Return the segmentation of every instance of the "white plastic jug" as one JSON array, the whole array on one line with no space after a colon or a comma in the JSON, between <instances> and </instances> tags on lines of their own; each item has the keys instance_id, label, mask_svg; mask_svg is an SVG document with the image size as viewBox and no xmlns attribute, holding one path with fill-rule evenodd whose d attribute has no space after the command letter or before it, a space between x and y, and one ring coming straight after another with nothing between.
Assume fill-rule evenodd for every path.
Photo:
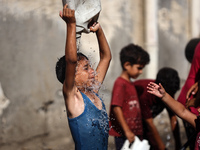
<instances>
[{"instance_id":1,"label":"white plastic jug","mask_svg":"<svg viewBox=\"0 0 200 150\"><path fill-rule=\"evenodd\" d=\"M135 140L131 146L130 145L130 149L129 146L130 144L128 140L126 140L122 148L120 149L123 150L149 150L150 148L150 144L149 146L148 141L144 139L145 140L140 141L140 139L136 136L135 135Z\"/></svg>"},{"instance_id":2,"label":"white plastic jug","mask_svg":"<svg viewBox=\"0 0 200 150\"><path fill-rule=\"evenodd\" d=\"M100 0L62 0L63 4L63 7L66 4L68 4L68 7L75 10L76 26L76 38L80 38L82 32L89 33L88 25L91 20L97 21L99 16L99 14L101 10L101 4Z\"/></svg>"}]
</instances>

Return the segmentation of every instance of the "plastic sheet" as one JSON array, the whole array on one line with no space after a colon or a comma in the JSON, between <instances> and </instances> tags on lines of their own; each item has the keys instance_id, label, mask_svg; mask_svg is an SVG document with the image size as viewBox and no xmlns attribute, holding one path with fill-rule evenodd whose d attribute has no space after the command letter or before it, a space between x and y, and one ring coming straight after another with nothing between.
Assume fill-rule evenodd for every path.
<instances>
[{"instance_id":1,"label":"plastic sheet","mask_svg":"<svg viewBox=\"0 0 200 150\"><path fill-rule=\"evenodd\" d=\"M87 33L89 33L90 32L88 28L88 24L93 20L93 21L97 21L99 16L99 14L101 10L101 4L100 0L62 0L63 4L63 7L66 4L68 4L68 7L75 10L76 26L76 38L80 38L82 32Z\"/></svg>"},{"instance_id":2,"label":"plastic sheet","mask_svg":"<svg viewBox=\"0 0 200 150\"><path fill-rule=\"evenodd\" d=\"M147 140L143 139L145 140L140 141L140 140L136 135L135 137L135 141L131 145L131 147L129 142L130 141L126 140L122 148L120 149L123 150L149 150L150 149L150 145L149 145Z\"/></svg>"}]
</instances>

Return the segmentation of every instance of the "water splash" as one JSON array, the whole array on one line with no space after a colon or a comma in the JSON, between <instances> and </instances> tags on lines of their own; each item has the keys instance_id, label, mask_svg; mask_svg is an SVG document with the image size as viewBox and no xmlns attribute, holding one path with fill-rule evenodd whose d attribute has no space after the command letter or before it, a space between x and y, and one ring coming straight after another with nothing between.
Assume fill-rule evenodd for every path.
<instances>
[{"instance_id":1,"label":"water splash","mask_svg":"<svg viewBox=\"0 0 200 150\"><path fill-rule=\"evenodd\" d=\"M80 37L78 38L76 38L76 40L77 52L80 52L80 45L81 47Z\"/></svg>"},{"instance_id":2,"label":"water splash","mask_svg":"<svg viewBox=\"0 0 200 150\"><path fill-rule=\"evenodd\" d=\"M167 140L170 140L171 138L170 134L169 133L166 137Z\"/></svg>"}]
</instances>

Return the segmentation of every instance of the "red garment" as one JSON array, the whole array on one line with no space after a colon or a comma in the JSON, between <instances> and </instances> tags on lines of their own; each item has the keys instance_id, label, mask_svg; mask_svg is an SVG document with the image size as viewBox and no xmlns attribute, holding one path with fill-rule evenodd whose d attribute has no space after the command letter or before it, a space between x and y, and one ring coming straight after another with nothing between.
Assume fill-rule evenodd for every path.
<instances>
[{"instance_id":1,"label":"red garment","mask_svg":"<svg viewBox=\"0 0 200 150\"><path fill-rule=\"evenodd\" d=\"M166 106L162 101L162 100L151 94L147 92L147 86L149 83L150 82L155 82L155 80L149 79L142 79L134 82L135 87L137 92L140 104L142 115L143 119L148 119L152 118L152 119L162 112L165 107L169 113L169 114L173 114ZM149 130L148 125L144 120L143 125L143 138L144 138L148 140L152 150L159 150L158 144L153 137L153 133L150 131Z\"/></svg>"},{"instance_id":2,"label":"red garment","mask_svg":"<svg viewBox=\"0 0 200 150\"><path fill-rule=\"evenodd\" d=\"M192 62L189 74L187 79L183 87L182 88L181 92L177 100L178 101L184 105L185 107L186 99L186 95L189 89L193 84L199 80L200 80L200 41L196 47ZM191 108L191 112L197 115L199 114L196 108L192 107Z\"/></svg>"},{"instance_id":3,"label":"red garment","mask_svg":"<svg viewBox=\"0 0 200 150\"><path fill-rule=\"evenodd\" d=\"M153 118L159 114L165 107L165 106L161 100L156 100L156 97L153 95L147 92L147 86L149 83L150 82L155 82L155 80L149 79L141 79L143 80L138 80L134 82L135 87L138 94L138 96L140 104L142 116L145 119Z\"/></svg>"},{"instance_id":4,"label":"red garment","mask_svg":"<svg viewBox=\"0 0 200 150\"><path fill-rule=\"evenodd\" d=\"M133 83L129 82L124 79L120 77L115 81L112 93L112 97L110 111L110 119L109 124L111 129L110 129L109 133L110 135L119 137L120 136L124 136L124 133L121 127L117 121L116 118L115 114L113 112L113 107L111 106L120 106L122 109L123 114L126 121L129 127L134 134L138 136L142 137L143 131L142 121L141 114L140 105L138 99L137 93Z\"/></svg>"}]
</instances>

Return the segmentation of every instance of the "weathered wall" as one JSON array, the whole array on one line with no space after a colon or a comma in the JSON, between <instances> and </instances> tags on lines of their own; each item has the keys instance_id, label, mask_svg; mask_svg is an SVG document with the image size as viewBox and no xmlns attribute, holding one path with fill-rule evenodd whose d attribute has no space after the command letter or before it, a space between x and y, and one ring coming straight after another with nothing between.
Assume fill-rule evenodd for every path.
<instances>
[{"instance_id":1,"label":"weathered wall","mask_svg":"<svg viewBox=\"0 0 200 150\"><path fill-rule=\"evenodd\" d=\"M59 24L51 20L57 18L51 14L57 13L57 11L46 13L41 13L47 8L53 6L52 11L55 7L53 1L51 3L39 3L37 7L32 6L32 9L28 6L35 3L30 3L20 2L23 4L5 2L1 2L1 10L0 14L2 18L0 22L1 41L0 43L1 47L0 74L0 81L6 95L10 100L10 104L1 117L0 140L0 149L44 149L49 147L52 148L63 148L68 144L72 142L66 138L70 135L68 130L66 130L67 124L63 100L59 94L59 89L61 86L57 81L55 76L54 67L58 57L62 52L63 46L64 48L65 35ZM19 14L23 8L23 14ZM37 12L38 8L41 12Z\"/></svg>"},{"instance_id":2,"label":"weathered wall","mask_svg":"<svg viewBox=\"0 0 200 150\"><path fill-rule=\"evenodd\" d=\"M64 54L65 40L65 25L58 15L59 10L62 9L62 2L53 0L45 1L29 1L23 0L19 1L11 0L0 0L0 79L5 95L10 100L10 104L4 109L0 118L0 149L5 150L9 150L13 149L18 150L40 150L55 149L59 150L66 149L73 149L74 145L69 131L61 89L62 85L57 80L55 74L55 64L58 58ZM120 75L121 69L119 61L119 51L125 45L131 42L136 43L145 47L145 10L144 12L145 1L137 0L102 0L102 9L99 20L103 28L112 51L113 58L102 90L104 94L101 95L105 100L108 109L109 111L110 93L115 79ZM185 26L181 25L187 21L187 5L186 1L176 0L168 1L160 0L158 4L158 15L163 9L167 9L171 15L176 14L181 15L181 23L177 23L183 28L177 35L176 30L173 30L173 23L180 20L169 20L170 29L164 29L161 27L162 23L158 22L159 36L159 67L168 66L174 67L181 73L181 77L185 79L185 74L188 70L181 65L187 65L182 52L187 40L187 34ZM98 46L94 34L82 34L80 49L85 53L90 56L93 64L98 61ZM172 11L172 8L178 5L182 11ZM112 137L110 140L109 149L113 149ZM146 77L145 69L143 77ZM173 40L174 36L178 41Z\"/></svg>"},{"instance_id":3,"label":"weathered wall","mask_svg":"<svg viewBox=\"0 0 200 150\"><path fill-rule=\"evenodd\" d=\"M0 145L0 149L6 150L15 149L67 149L72 149L74 146L68 127L63 99L61 92L61 85L57 80L55 74L55 64L58 58L64 54L65 38L65 25L58 15L59 10L62 9L62 1L56 2L52 0L46 1L34 1L34 2L7 0L9 1L1 0L0 3L0 37L1 53L0 66L0 80L5 94L10 101L8 107L4 109L3 113L0 117ZM119 64L118 59L119 50L126 44L132 41L133 23L130 1L117 2L109 1L102 1L102 15L99 19L106 34L113 53L113 61L111 65L113 69L109 71L108 76L105 82L105 88L111 89L114 78L118 76L121 69L120 64L117 67L112 64ZM83 35L80 48L83 52L91 56L93 63L99 60L94 55L98 54L96 41L93 40L95 36L94 34L87 35ZM109 99L104 101L106 101L108 107ZM113 79L110 82L108 78ZM107 97L111 94L108 92Z\"/></svg>"},{"instance_id":4,"label":"weathered wall","mask_svg":"<svg viewBox=\"0 0 200 150\"><path fill-rule=\"evenodd\" d=\"M178 70L179 74L182 79L186 79L188 71L189 65L185 57L185 52L184 54L185 47L188 41L189 29L189 23L188 25L189 18L189 14L188 1L186 0L175 0L177 1L171 0L168 1L162 0L159 1L158 16L158 20L159 52L159 60L163 60L159 62L159 68L166 66L171 67L177 70Z\"/></svg>"}]
</instances>

